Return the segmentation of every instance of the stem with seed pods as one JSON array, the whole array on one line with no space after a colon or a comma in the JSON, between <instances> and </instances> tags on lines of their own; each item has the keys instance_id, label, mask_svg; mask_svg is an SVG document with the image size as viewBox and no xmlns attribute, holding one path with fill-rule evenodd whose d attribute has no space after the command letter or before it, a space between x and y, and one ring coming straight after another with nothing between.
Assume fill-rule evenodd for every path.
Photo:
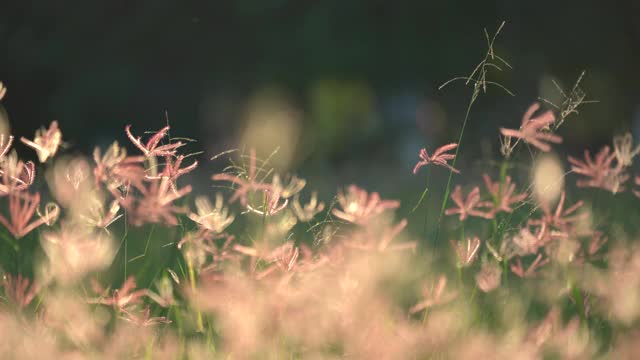
<instances>
[{"instance_id":1,"label":"stem with seed pods","mask_svg":"<svg viewBox=\"0 0 640 360\"><path fill-rule=\"evenodd\" d=\"M451 166L455 167L458 156L460 150L464 132L473 105L482 91L486 94L488 85L496 86L502 89L510 95L515 96L512 92L500 84L486 79L489 69L495 69L502 72L501 64L511 69L511 67L508 63L494 52L493 45L497 37L505 24L504 20L498 28L492 38L484 28L484 32L488 49L484 58L474 69L469 76L453 78L439 87L439 91L453 81L464 80L466 85L473 82L473 91L465 113L464 119L458 139L457 146ZM451 189L451 184L453 173L450 171L442 203L435 235L434 240L434 249L438 244L438 240L440 231L440 227L448 201Z\"/></svg>"}]
</instances>

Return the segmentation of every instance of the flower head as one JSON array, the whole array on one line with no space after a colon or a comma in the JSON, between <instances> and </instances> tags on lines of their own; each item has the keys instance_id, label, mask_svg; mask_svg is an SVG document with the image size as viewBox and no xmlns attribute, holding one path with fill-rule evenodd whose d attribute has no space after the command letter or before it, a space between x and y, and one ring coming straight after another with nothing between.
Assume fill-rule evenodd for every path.
<instances>
[{"instance_id":1,"label":"flower head","mask_svg":"<svg viewBox=\"0 0 640 360\"><path fill-rule=\"evenodd\" d=\"M43 233L40 243L49 261L49 270L56 279L64 283L72 283L80 279L89 272L103 270L111 264L116 251L112 239L103 232L95 232L91 229L83 226L71 226L67 222L57 231L48 231Z\"/></svg>"},{"instance_id":2,"label":"flower head","mask_svg":"<svg viewBox=\"0 0 640 360\"><path fill-rule=\"evenodd\" d=\"M523 267L522 262L520 258L516 258L516 263L509 265L513 273L522 278L527 278L535 276L538 269L550 261L547 257L544 261L542 258L542 254L538 254L538 255L531 265L525 270Z\"/></svg>"},{"instance_id":3,"label":"flower head","mask_svg":"<svg viewBox=\"0 0 640 360\"><path fill-rule=\"evenodd\" d=\"M459 214L459 220L464 221L469 216L475 216L490 219L495 215L490 211L481 211L477 209L480 207L486 207L488 203L480 201L480 191L478 186L474 187L464 200L463 197L462 190L460 185L457 185L451 195L451 199L455 202L458 208L450 208L445 211L445 215L450 215Z\"/></svg>"},{"instance_id":4,"label":"flower head","mask_svg":"<svg viewBox=\"0 0 640 360\"><path fill-rule=\"evenodd\" d=\"M159 175L151 176L146 175L142 178L133 180L124 190L119 190L112 186L108 187L112 194L132 219L131 223L135 226L139 226L145 223L164 223L170 225L177 225L178 221L174 214L178 213L185 213L187 209L173 205L173 202L181 198L192 191L192 187L188 185L182 188L178 188L176 184L176 178L184 173L176 169L175 163L180 163L180 157L172 163L171 157L166 157L166 162L162 171ZM136 164L133 168L137 168Z\"/></svg>"},{"instance_id":5,"label":"flower head","mask_svg":"<svg viewBox=\"0 0 640 360\"><path fill-rule=\"evenodd\" d=\"M539 248L546 246L552 238L545 222L534 232L531 231L529 226L522 227L517 235L512 238L513 244L517 246L518 252L520 255L534 254L538 253Z\"/></svg>"},{"instance_id":6,"label":"flower head","mask_svg":"<svg viewBox=\"0 0 640 360\"><path fill-rule=\"evenodd\" d=\"M640 153L640 145L637 145L634 149L633 144L633 138L631 133L629 131L623 135L614 137L613 141L614 147L614 151L617 161L621 166L626 167L631 166L633 162L633 158Z\"/></svg>"},{"instance_id":7,"label":"flower head","mask_svg":"<svg viewBox=\"0 0 640 360\"><path fill-rule=\"evenodd\" d=\"M212 176L212 180L217 181L225 181L229 182L235 186L234 193L229 199L229 203L232 203L239 199L241 205L246 207L249 205L251 194L258 192L263 192L271 190L272 186L257 180L257 174L258 172L256 164L257 159L255 149L250 149L249 161L249 165L245 175L241 174L223 173L215 174ZM278 193L277 188L275 192ZM272 199L276 197L271 196Z\"/></svg>"},{"instance_id":8,"label":"flower head","mask_svg":"<svg viewBox=\"0 0 640 360\"><path fill-rule=\"evenodd\" d=\"M50 125L49 129L42 128L36 131L35 137L33 141L27 139L23 137L21 139L22 142L36 151L39 160L42 164L49 158L55 155L61 143L62 135L57 123L54 119Z\"/></svg>"},{"instance_id":9,"label":"flower head","mask_svg":"<svg viewBox=\"0 0 640 360\"><path fill-rule=\"evenodd\" d=\"M495 289L500 286L500 282L501 278L502 270L497 264L488 262L483 264L480 271L475 275L476 284L480 290L487 293Z\"/></svg>"},{"instance_id":10,"label":"flower head","mask_svg":"<svg viewBox=\"0 0 640 360\"><path fill-rule=\"evenodd\" d=\"M7 298L20 309L22 309L31 303L39 291L39 286L33 281L30 285L30 280L20 274L13 276L10 273L3 276L3 284Z\"/></svg>"},{"instance_id":11,"label":"flower head","mask_svg":"<svg viewBox=\"0 0 640 360\"><path fill-rule=\"evenodd\" d=\"M216 194L215 206L213 206L208 198L203 196L197 197L195 201L196 213L190 213L189 218L200 225L203 228L218 234L223 232L234 220L234 215L229 215L228 208L224 206L223 196L220 194Z\"/></svg>"},{"instance_id":12,"label":"flower head","mask_svg":"<svg viewBox=\"0 0 640 360\"><path fill-rule=\"evenodd\" d=\"M127 307L134 304L138 304L141 302L143 297L147 295L147 289L143 289L135 290L136 284L134 276L129 276L120 288L113 290L111 296L108 295L109 289L104 289L100 284L95 281L92 284L94 291L100 295L98 298L90 300L89 302L112 306L116 309L122 311Z\"/></svg>"},{"instance_id":13,"label":"flower head","mask_svg":"<svg viewBox=\"0 0 640 360\"><path fill-rule=\"evenodd\" d=\"M456 148L459 145L455 143L451 143L437 148L431 157L425 148L421 149L419 154L420 160L415 166L413 170L413 174L417 174L418 170L423 166L430 164L432 164L448 168L450 170L456 173L460 173L459 171L448 164L448 161L455 158L454 154L445 153Z\"/></svg>"},{"instance_id":14,"label":"flower head","mask_svg":"<svg viewBox=\"0 0 640 360\"><path fill-rule=\"evenodd\" d=\"M339 218L349 222L363 224L367 222L373 217L383 212L388 209L396 209L400 205L399 201L391 200L382 200L377 192L369 194L365 190L360 188L355 185L350 185L346 193L339 191L337 198L338 202L342 209L334 208L331 213Z\"/></svg>"},{"instance_id":15,"label":"flower head","mask_svg":"<svg viewBox=\"0 0 640 360\"><path fill-rule=\"evenodd\" d=\"M172 321L165 317L151 317L151 311L149 306L146 306L144 310L141 315L126 309L122 309L123 316L120 318L141 327L147 327L156 325L161 324L168 324Z\"/></svg>"},{"instance_id":16,"label":"flower head","mask_svg":"<svg viewBox=\"0 0 640 360\"><path fill-rule=\"evenodd\" d=\"M471 265L475 259L478 253L481 243L480 239L477 236L472 238L467 238L466 241L456 241L452 240L451 243L455 250L458 261L459 266L464 267Z\"/></svg>"},{"instance_id":17,"label":"flower head","mask_svg":"<svg viewBox=\"0 0 640 360\"><path fill-rule=\"evenodd\" d=\"M563 191L560 196L558 203L554 212L551 212L550 205L546 202L542 202L541 205L543 212L542 218L534 220L529 220L529 223L538 225L545 224L548 226L565 231L576 221L582 218L584 215L573 215L584 203L583 201L579 201L567 208L564 208L566 197L566 193Z\"/></svg>"},{"instance_id":18,"label":"flower head","mask_svg":"<svg viewBox=\"0 0 640 360\"><path fill-rule=\"evenodd\" d=\"M431 287L424 286L422 290L423 300L419 303L413 306L409 311L410 314L414 314L431 307L437 305L444 304L451 301L457 296L456 292L445 293L446 286L447 282L447 278L443 275L441 275L436 283Z\"/></svg>"},{"instance_id":19,"label":"flower head","mask_svg":"<svg viewBox=\"0 0 640 360\"><path fill-rule=\"evenodd\" d=\"M504 184L497 182L493 182L487 174L483 174L483 179L487 189L494 199L493 212L503 211L509 213L513 212L511 205L522 201L527 198L527 193L514 194L516 186L511 180L511 176L506 176Z\"/></svg>"},{"instance_id":20,"label":"flower head","mask_svg":"<svg viewBox=\"0 0 640 360\"><path fill-rule=\"evenodd\" d=\"M134 137L130 130L131 125L126 125L125 132L131 141L146 157L155 156L171 156L175 155L177 148L181 147L186 144L179 141L163 145L159 145L160 141L167 135L170 128L169 125L159 130L153 135L149 139L146 143L142 143L141 137Z\"/></svg>"},{"instance_id":21,"label":"flower head","mask_svg":"<svg viewBox=\"0 0 640 360\"><path fill-rule=\"evenodd\" d=\"M9 155L0 158L0 174L2 177L0 185L0 196L6 195L25 190L32 185L35 179L35 167L34 163L30 161L26 163L18 159L16 152L12 151Z\"/></svg>"},{"instance_id":22,"label":"flower head","mask_svg":"<svg viewBox=\"0 0 640 360\"><path fill-rule=\"evenodd\" d=\"M562 138L557 135L543 130L556 120L552 111L547 111L535 118L532 118L534 113L541 107L538 103L533 103L528 109L523 116L521 125L518 130L502 128L499 129L502 135L507 137L518 138L527 143L539 149L544 152L548 152L552 149L548 142L559 144L562 142Z\"/></svg>"},{"instance_id":23,"label":"flower head","mask_svg":"<svg viewBox=\"0 0 640 360\"><path fill-rule=\"evenodd\" d=\"M311 197L308 204L304 205L300 205L299 194L294 195L292 205L292 209L294 213L300 221L307 222L311 220L315 215L324 210L324 203L317 200L317 192L312 192Z\"/></svg>"},{"instance_id":24,"label":"flower head","mask_svg":"<svg viewBox=\"0 0 640 360\"><path fill-rule=\"evenodd\" d=\"M36 228L44 224L50 225L58 218L59 212L59 208L56 204L52 203L47 204L44 214L40 214L37 207L40 203L40 196L38 192L33 195L26 193L14 193L9 196L9 219L0 214L0 223L5 226L10 233L17 238L23 237ZM33 217L38 212L38 219L31 221Z\"/></svg>"},{"instance_id":25,"label":"flower head","mask_svg":"<svg viewBox=\"0 0 640 360\"><path fill-rule=\"evenodd\" d=\"M587 149L584 153L585 160L583 161L570 156L567 158L572 165L572 171L586 177L586 179L580 179L576 182L578 187L589 187L600 188L615 193L624 190L622 185L628 180L629 176L624 171L622 164L619 159L616 166L611 165L613 161L618 156L616 151L612 153L609 146L604 146L596 155L594 160Z\"/></svg>"}]
</instances>

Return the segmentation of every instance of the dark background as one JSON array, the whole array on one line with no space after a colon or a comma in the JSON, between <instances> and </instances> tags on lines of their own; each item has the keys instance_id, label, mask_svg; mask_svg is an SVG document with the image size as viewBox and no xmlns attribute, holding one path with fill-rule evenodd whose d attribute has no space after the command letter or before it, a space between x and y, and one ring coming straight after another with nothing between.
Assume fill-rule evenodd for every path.
<instances>
[{"instance_id":1,"label":"dark background","mask_svg":"<svg viewBox=\"0 0 640 360\"><path fill-rule=\"evenodd\" d=\"M14 135L32 137L35 129L57 118L70 151L90 152L96 145L105 146L115 139L125 144L124 125L132 124L135 133L162 128L169 117L173 136L185 136L199 140L190 149L206 151L201 160L225 149L241 146L251 118L262 124L264 118L283 116L291 122L276 122L275 129L257 129L257 133L273 138L266 146L284 146L290 158L281 165L318 181L310 186L333 193L336 185L353 182L388 192L405 183L419 193L422 180L410 175L420 147L432 148L456 140L472 88L458 82L439 92L438 86L452 77L468 74L485 54L484 26L492 34L503 19L506 23L495 49L514 69L492 76L516 94L513 98L495 87L477 102L466 131L459 166L464 170L483 157L497 157L497 126L517 127L522 113L539 96L551 96L550 79L569 89L583 70L588 71L581 85L590 98L601 102L587 105L559 131L566 140L561 151L572 154L610 142L613 135L635 128L639 117L640 90L640 1L401 1L345 0L175 1L20 1L4 2L0 14L0 80L9 88L4 103ZM204 175L220 167L204 162Z\"/></svg>"}]
</instances>

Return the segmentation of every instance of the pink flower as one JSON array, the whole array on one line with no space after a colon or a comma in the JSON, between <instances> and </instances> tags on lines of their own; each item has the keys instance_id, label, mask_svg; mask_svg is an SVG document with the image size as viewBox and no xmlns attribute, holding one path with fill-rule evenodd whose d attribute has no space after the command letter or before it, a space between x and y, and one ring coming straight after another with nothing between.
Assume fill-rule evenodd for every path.
<instances>
[{"instance_id":1,"label":"pink flower","mask_svg":"<svg viewBox=\"0 0 640 360\"><path fill-rule=\"evenodd\" d=\"M186 144L180 141L163 145L159 145L159 143L167 134L170 128L169 126L162 128L149 138L146 144L141 141L141 137L134 137L130 131L131 125L126 125L125 132L134 145L147 157L154 156L172 156L176 154L176 149Z\"/></svg>"},{"instance_id":2,"label":"pink flower","mask_svg":"<svg viewBox=\"0 0 640 360\"><path fill-rule=\"evenodd\" d=\"M552 227L565 231L568 229L571 224L583 217L582 215L569 216L576 212L584 203L583 201L579 201L565 210L564 207L566 197L566 193L563 191L554 212L552 213L548 203L544 202L540 204L543 211L543 215L540 219L528 221L530 224L539 225L545 224Z\"/></svg>"},{"instance_id":3,"label":"pink flower","mask_svg":"<svg viewBox=\"0 0 640 360\"><path fill-rule=\"evenodd\" d=\"M382 200L377 192L369 194L365 190L360 188L355 185L350 185L346 194L339 190L337 197L338 202L342 209L334 208L332 214L341 219L353 223L363 224L367 222L373 217L388 209L397 209L400 205L399 201L393 200Z\"/></svg>"},{"instance_id":4,"label":"pink flower","mask_svg":"<svg viewBox=\"0 0 640 360\"><path fill-rule=\"evenodd\" d=\"M31 303L39 291L39 287L34 282L30 284L29 279L19 274L15 277L9 274L5 274L3 280L3 284L6 296L20 309L22 309Z\"/></svg>"},{"instance_id":5,"label":"pink flower","mask_svg":"<svg viewBox=\"0 0 640 360\"><path fill-rule=\"evenodd\" d=\"M475 275L476 284L481 291L487 293L499 287L501 278L502 270L497 264L484 263L481 268L480 272Z\"/></svg>"},{"instance_id":6,"label":"pink flower","mask_svg":"<svg viewBox=\"0 0 640 360\"><path fill-rule=\"evenodd\" d=\"M165 317L151 317L150 315L151 311L149 306L146 306L144 312L143 310L142 315L137 314L125 309L121 310L124 315L121 318L126 321L130 322L138 326L145 327L154 326L154 325L171 323L171 321Z\"/></svg>"},{"instance_id":7,"label":"pink flower","mask_svg":"<svg viewBox=\"0 0 640 360\"><path fill-rule=\"evenodd\" d=\"M366 233L361 236L365 239L355 241L351 240L344 243L346 247L353 249L368 251L378 252L406 250L415 250L417 243L412 241L399 244L395 244L391 245L391 243L400 232L405 228L408 223L406 219L403 219L396 225L383 230L379 240L377 238L374 234Z\"/></svg>"},{"instance_id":8,"label":"pink flower","mask_svg":"<svg viewBox=\"0 0 640 360\"><path fill-rule=\"evenodd\" d=\"M534 254L538 253L539 248L546 246L548 242L552 240L551 234L548 230L547 226L544 222L537 230L535 233L531 232L528 226L521 228L519 234L514 236L512 242L519 248L519 252L521 255Z\"/></svg>"},{"instance_id":9,"label":"pink flower","mask_svg":"<svg viewBox=\"0 0 640 360\"><path fill-rule=\"evenodd\" d=\"M475 216L490 219L494 216L492 212L484 212L477 209L478 207L482 207L487 205L486 203L480 201L480 191L478 186L474 187L464 200L460 184L459 186L458 184L451 195L451 198L458 207L456 208L450 208L445 211L446 216L447 215L459 214L459 220L464 221L469 216Z\"/></svg>"},{"instance_id":10,"label":"pink flower","mask_svg":"<svg viewBox=\"0 0 640 360\"><path fill-rule=\"evenodd\" d=\"M500 128L501 135L518 138L544 152L549 152L552 148L547 142L559 144L562 142L562 138L554 133L541 131L556 120L552 111L547 111L541 115L535 118L532 118L533 114L541 107L538 103L533 103L528 109L523 116L521 125L519 130Z\"/></svg>"},{"instance_id":11,"label":"pink flower","mask_svg":"<svg viewBox=\"0 0 640 360\"><path fill-rule=\"evenodd\" d=\"M422 289L423 301L413 306L409 311L410 314L414 314L419 312L430 307L447 303L453 300L457 296L456 292L445 293L446 286L447 282L447 278L443 275L441 275L436 283L430 288L424 285Z\"/></svg>"},{"instance_id":12,"label":"pink flower","mask_svg":"<svg viewBox=\"0 0 640 360\"><path fill-rule=\"evenodd\" d=\"M234 193L229 199L229 203L232 203L239 199L241 205L247 207L249 204L249 199L251 194L262 191L269 191L272 187L268 184L262 183L256 179L257 174L256 159L257 161L255 149L250 149L249 164L246 174L246 180L241 174L221 173L212 175L212 180L217 181L227 181L236 186ZM274 196L270 196L271 203L273 203ZM276 199L279 200L279 195Z\"/></svg>"},{"instance_id":13,"label":"pink flower","mask_svg":"<svg viewBox=\"0 0 640 360\"><path fill-rule=\"evenodd\" d=\"M620 162L615 167L611 164L616 157L616 153L611 151L609 146L604 146L596 155L594 160L587 149L584 152L585 161L579 160L571 156L567 157L572 166L572 171L588 178L586 179L580 179L576 182L578 187L589 187L600 188L615 193L624 190L622 186L630 177L624 172Z\"/></svg>"},{"instance_id":14,"label":"pink flower","mask_svg":"<svg viewBox=\"0 0 640 360\"><path fill-rule=\"evenodd\" d=\"M139 194L134 194L127 190L124 194L120 193L118 189L111 187L109 189L122 207L126 209L128 214L132 219L131 223L135 226L139 226L145 223L165 223L169 225L177 225L178 221L174 214L187 212L187 209L182 208L172 205L174 201L181 198L192 191L192 187L188 185L180 189L178 189L175 183L175 176L181 172L176 170L175 166L170 163L170 157L166 157L168 162L159 176L145 177L144 179L147 184L141 182L132 184Z\"/></svg>"},{"instance_id":15,"label":"pink flower","mask_svg":"<svg viewBox=\"0 0 640 360\"><path fill-rule=\"evenodd\" d=\"M50 125L49 129L42 128L36 131L35 137L33 141L27 139L22 136L21 141L28 146L36 150L39 161L44 164L49 157L53 157L56 153L61 142L62 135L59 129L57 121L54 120Z\"/></svg>"},{"instance_id":16,"label":"pink flower","mask_svg":"<svg viewBox=\"0 0 640 360\"><path fill-rule=\"evenodd\" d=\"M441 148L436 149L432 156L429 155L425 148L421 149L419 154L420 160L415 166L413 170L413 174L417 174L418 170L423 166L430 164L432 164L440 166L445 167L456 173L460 173L459 171L448 164L447 162L455 158L455 154L447 154L446 152L454 149L459 145L455 143L451 143L440 147Z\"/></svg>"},{"instance_id":17,"label":"pink flower","mask_svg":"<svg viewBox=\"0 0 640 360\"><path fill-rule=\"evenodd\" d=\"M139 304L142 300L143 297L147 295L148 290L144 289L134 290L136 286L135 278L131 275L123 284L120 289L114 289L111 296L108 295L109 289L105 289L98 283L94 280L92 283L93 290L100 295L95 299L89 300L89 303L94 303L112 306L116 309L122 311L128 306L134 304Z\"/></svg>"},{"instance_id":18,"label":"pink flower","mask_svg":"<svg viewBox=\"0 0 640 360\"><path fill-rule=\"evenodd\" d=\"M517 258L515 264L511 264L510 267L513 273L522 278L527 278L534 277L538 269L549 262L549 258L542 260L542 254L538 254L538 255L532 264L525 270L524 270L521 259Z\"/></svg>"},{"instance_id":19,"label":"pink flower","mask_svg":"<svg viewBox=\"0 0 640 360\"><path fill-rule=\"evenodd\" d=\"M487 189L491 194L495 203L490 205L494 206L492 210L494 212L503 211L509 213L513 212L511 205L517 203L521 202L528 196L524 193L514 195L516 185L511 182L511 176L506 176L504 185L499 182L492 182L491 178L485 173L483 177Z\"/></svg>"},{"instance_id":20,"label":"pink flower","mask_svg":"<svg viewBox=\"0 0 640 360\"><path fill-rule=\"evenodd\" d=\"M143 165L145 160L145 156L127 156L126 150L114 141L107 151L103 155L98 147L94 148L93 157L96 164L94 171L94 176L97 187L100 182L105 184L110 188L124 186L128 186L132 184L137 187L142 187L143 181L146 175L145 169Z\"/></svg>"},{"instance_id":21,"label":"pink flower","mask_svg":"<svg viewBox=\"0 0 640 360\"><path fill-rule=\"evenodd\" d=\"M640 176L637 176L635 179L635 184L640 186ZM640 190L633 190L634 194L638 197L640 197Z\"/></svg>"},{"instance_id":22,"label":"pink flower","mask_svg":"<svg viewBox=\"0 0 640 360\"><path fill-rule=\"evenodd\" d=\"M465 267L471 265L475 259L478 253L481 243L480 239L477 236L472 238L468 238L464 241L457 242L452 240L451 243L455 250L458 260L459 266Z\"/></svg>"},{"instance_id":23,"label":"pink flower","mask_svg":"<svg viewBox=\"0 0 640 360\"><path fill-rule=\"evenodd\" d=\"M0 174L2 177L2 181L0 184L0 196L7 195L25 190L32 185L35 179L35 167L34 163L30 161L25 163L21 160L18 159L16 153L12 152L9 156L4 157L2 162L0 165Z\"/></svg>"},{"instance_id":24,"label":"pink flower","mask_svg":"<svg viewBox=\"0 0 640 360\"><path fill-rule=\"evenodd\" d=\"M50 225L58 218L59 212L59 207L55 204L51 203L46 206L44 215L38 212L38 219L31 221L38 209L40 202L40 196L38 192L33 195L26 193L12 193L9 197L9 220L0 214L0 221L14 237L19 238L23 237L36 228L44 224Z\"/></svg>"}]
</instances>

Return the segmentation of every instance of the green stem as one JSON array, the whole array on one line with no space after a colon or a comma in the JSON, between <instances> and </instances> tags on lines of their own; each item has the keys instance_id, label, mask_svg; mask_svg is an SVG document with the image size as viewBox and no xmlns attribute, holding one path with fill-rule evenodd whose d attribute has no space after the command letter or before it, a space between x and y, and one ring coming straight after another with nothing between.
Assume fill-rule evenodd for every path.
<instances>
[{"instance_id":1,"label":"green stem","mask_svg":"<svg viewBox=\"0 0 640 360\"><path fill-rule=\"evenodd\" d=\"M452 162L451 166L454 167L456 163L461 146L461 143L466 125L469 118L471 109L477 98L479 91L478 87L474 87L474 91L467 107L464 119L459 136L455 153ZM450 172L449 175L446 188L441 206L440 212L438 220L438 224L436 230L436 234L434 238L434 249L437 247L439 238L440 228L444 214L448 201L451 189L451 185L453 174L453 172Z\"/></svg>"},{"instance_id":2,"label":"green stem","mask_svg":"<svg viewBox=\"0 0 640 360\"><path fill-rule=\"evenodd\" d=\"M196 290L196 281L195 270L192 264L188 259L187 264L191 289L194 293ZM202 314L198 309L197 314L197 331L202 333L203 331L204 333L204 326Z\"/></svg>"},{"instance_id":3,"label":"green stem","mask_svg":"<svg viewBox=\"0 0 640 360\"><path fill-rule=\"evenodd\" d=\"M427 233L428 223L428 216L429 212L428 203L425 203L425 215L423 227L423 233L426 238ZM426 180L426 184L425 189L420 199L420 200L416 206L416 208L419 206L422 201L422 200L426 195L428 191L430 178L430 173L429 169L427 169Z\"/></svg>"},{"instance_id":4,"label":"green stem","mask_svg":"<svg viewBox=\"0 0 640 360\"><path fill-rule=\"evenodd\" d=\"M586 319L586 313L584 305L584 301L580 290L575 284L571 284L571 291L574 302L575 301L576 305L580 318L583 323L585 323Z\"/></svg>"}]
</instances>

